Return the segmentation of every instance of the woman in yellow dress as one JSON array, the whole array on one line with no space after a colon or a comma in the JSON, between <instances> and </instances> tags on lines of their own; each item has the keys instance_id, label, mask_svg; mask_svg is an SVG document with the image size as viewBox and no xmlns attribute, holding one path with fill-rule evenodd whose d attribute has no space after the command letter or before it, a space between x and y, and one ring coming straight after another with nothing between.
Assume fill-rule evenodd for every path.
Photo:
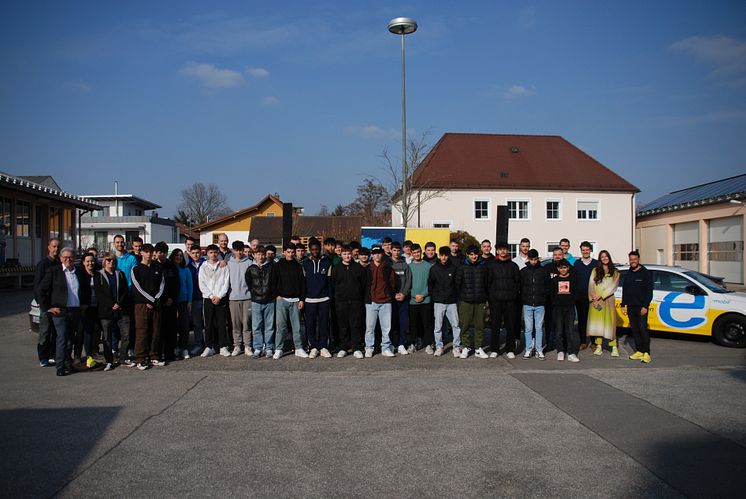
<instances>
[{"instance_id":1,"label":"woman in yellow dress","mask_svg":"<svg viewBox=\"0 0 746 499\"><path fill-rule=\"evenodd\" d=\"M620 274L615 267L608 251L602 250L599 254L597 267L592 271L588 289L590 305L588 314L587 335L595 338L595 355L602 355L603 351L602 346L604 338L606 338L612 350L611 357L619 357L616 338L616 320L615 295L618 285Z\"/></svg>"}]
</instances>

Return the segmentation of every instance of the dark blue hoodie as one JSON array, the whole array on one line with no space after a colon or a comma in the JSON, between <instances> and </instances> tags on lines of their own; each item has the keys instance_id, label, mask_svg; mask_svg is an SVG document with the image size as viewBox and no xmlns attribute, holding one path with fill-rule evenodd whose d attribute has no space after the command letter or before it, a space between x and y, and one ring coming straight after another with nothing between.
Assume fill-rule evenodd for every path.
<instances>
[{"instance_id":1,"label":"dark blue hoodie","mask_svg":"<svg viewBox=\"0 0 746 499\"><path fill-rule=\"evenodd\" d=\"M332 260L325 255L316 260L309 257L301 262L306 278L306 301L312 303L315 301L325 301L320 299L331 297L330 282L330 270L332 266Z\"/></svg>"}]
</instances>

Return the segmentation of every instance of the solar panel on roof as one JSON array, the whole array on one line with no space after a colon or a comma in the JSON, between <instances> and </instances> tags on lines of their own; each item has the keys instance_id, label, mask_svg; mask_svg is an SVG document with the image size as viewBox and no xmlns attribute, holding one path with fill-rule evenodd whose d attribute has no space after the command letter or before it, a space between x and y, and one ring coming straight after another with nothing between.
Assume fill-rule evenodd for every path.
<instances>
[{"instance_id":1,"label":"solar panel on roof","mask_svg":"<svg viewBox=\"0 0 746 499\"><path fill-rule=\"evenodd\" d=\"M669 210L681 205L682 209L687 205L700 202L704 203L714 199L741 194L746 195L746 174L737 176L672 192L661 197L643 206L638 210L638 214L661 210Z\"/></svg>"}]
</instances>

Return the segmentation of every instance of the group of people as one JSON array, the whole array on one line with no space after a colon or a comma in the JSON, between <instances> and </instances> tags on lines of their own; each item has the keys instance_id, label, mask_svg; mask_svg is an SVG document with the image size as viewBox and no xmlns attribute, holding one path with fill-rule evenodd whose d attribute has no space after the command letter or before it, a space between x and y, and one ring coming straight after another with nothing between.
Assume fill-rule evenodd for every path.
<instances>
[{"instance_id":1,"label":"group of people","mask_svg":"<svg viewBox=\"0 0 746 499\"><path fill-rule=\"evenodd\" d=\"M305 247L296 236L283 246L280 256L273 245L263 246L258 240L229 242L226 234L219 234L218 243L201 248L195 239L187 239L185 252L177 248L170 252L167 243L145 244L137 237L128 251L123 235L113 238L113 251L99 256L94 248L87 251L77 266L72 248L59 248L59 240L50 240L47 256L36 266L35 296L40 308L39 365L54 366L59 377L73 372L76 362L95 368L102 344L104 371L122 365L144 370L179 359L216 355L280 359L285 353L285 339L291 336L295 356L309 358L353 355L356 359L370 358L378 348L382 356L410 355L423 348L430 355L443 356L448 337L452 337L452 355L458 358L496 358L502 353L511 360L523 350L523 358L546 359L545 352L554 348L557 360L579 361L578 354L593 337L593 354L603 356L605 339L613 357L618 357L615 295L621 275L607 250L600 251L598 260L591 257L591 243L581 242L579 259L569 254L570 242L564 238L554 250L552 261L543 266L528 239L521 239L516 257L511 258L507 243L484 241L461 252L457 240L437 249L435 244L400 243L387 238L368 249L359 244L311 238ZM639 262L639 253L629 253L630 272L623 285L622 306L629 317L637 351L629 358L650 362L647 310L653 294L650 274ZM491 327L489 346L483 344L486 319ZM506 343L499 342L504 327Z\"/></svg>"}]
</instances>

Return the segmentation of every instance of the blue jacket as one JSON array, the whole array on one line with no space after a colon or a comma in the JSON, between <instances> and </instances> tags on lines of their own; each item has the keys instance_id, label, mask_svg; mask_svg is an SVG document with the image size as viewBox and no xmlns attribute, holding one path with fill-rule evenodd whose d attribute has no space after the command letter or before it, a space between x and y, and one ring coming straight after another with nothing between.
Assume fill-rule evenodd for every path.
<instances>
[{"instance_id":1,"label":"blue jacket","mask_svg":"<svg viewBox=\"0 0 746 499\"><path fill-rule=\"evenodd\" d=\"M205 259L201 257L198 263L196 265L190 258L187 264L187 267L191 273L192 291L192 301L201 301L203 298L202 294L199 288L199 267L204 263Z\"/></svg>"},{"instance_id":2,"label":"blue jacket","mask_svg":"<svg viewBox=\"0 0 746 499\"><path fill-rule=\"evenodd\" d=\"M131 277L131 272L132 268L138 264L137 258L133 254L126 252L123 257L116 257L117 265L117 269L123 272L127 281L129 287L131 288L132 284Z\"/></svg>"},{"instance_id":3,"label":"blue jacket","mask_svg":"<svg viewBox=\"0 0 746 499\"><path fill-rule=\"evenodd\" d=\"M322 256L319 260L315 260L308 258L301 262L306 278L306 301L314 301L319 298L329 298L331 294L329 277L331 272L332 260L326 256Z\"/></svg>"},{"instance_id":4,"label":"blue jacket","mask_svg":"<svg viewBox=\"0 0 746 499\"><path fill-rule=\"evenodd\" d=\"M191 270L187 267L178 267L180 286L180 291L177 299L177 303L187 302L191 303L193 300L193 292L194 288L193 283L193 278Z\"/></svg>"}]
</instances>

